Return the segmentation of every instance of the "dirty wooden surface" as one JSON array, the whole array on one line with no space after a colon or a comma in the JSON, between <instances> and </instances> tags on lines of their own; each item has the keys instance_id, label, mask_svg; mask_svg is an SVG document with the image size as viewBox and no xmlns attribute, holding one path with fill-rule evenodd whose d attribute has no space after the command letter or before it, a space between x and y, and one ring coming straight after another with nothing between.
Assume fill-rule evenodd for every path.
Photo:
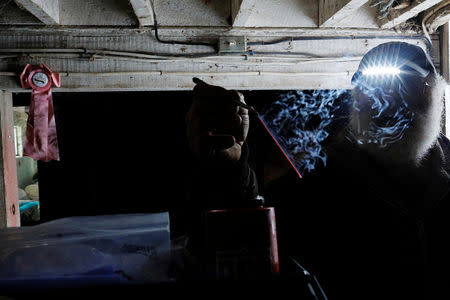
<instances>
[{"instance_id":1,"label":"dirty wooden surface","mask_svg":"<svg viewBox=\"0 0 450 300\"><path fill-rule=\"evenodd\" d=\"M2 91L0 91L0 166L0 228L20 226L20 215L18 199L17 177L14 140L12 97L11 93Z\"/></svg>"}]
</instances>

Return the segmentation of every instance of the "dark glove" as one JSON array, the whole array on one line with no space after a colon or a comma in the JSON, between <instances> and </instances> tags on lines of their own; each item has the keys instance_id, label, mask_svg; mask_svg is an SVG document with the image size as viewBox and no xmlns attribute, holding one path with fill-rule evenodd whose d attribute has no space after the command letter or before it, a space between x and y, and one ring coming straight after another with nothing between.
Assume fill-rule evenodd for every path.
<instances>
[{"instance_id":1,"label":"dark glove","mask_svg":"<svg viewBox=\"0 0 450 300\"><path fill-rule=\"evenodd\" d=\"M234 99L245 103L243 95L239 92L235 90L228 90L222 87L210 85L196 78L193 79L196 84L194 88L193 102L186 116L187 126L187 135L190 147L195 154L202 160L211 160L223 162L238 162L241 156L243 144L247 136L249 128L249 119L248 110L235 104Z\"/></svg>"}]
</instances>

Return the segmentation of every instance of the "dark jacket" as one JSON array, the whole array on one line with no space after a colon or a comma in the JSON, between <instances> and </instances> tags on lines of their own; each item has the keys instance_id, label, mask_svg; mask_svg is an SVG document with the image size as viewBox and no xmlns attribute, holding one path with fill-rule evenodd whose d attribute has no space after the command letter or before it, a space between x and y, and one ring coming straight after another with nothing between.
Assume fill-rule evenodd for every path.
<instances>
[{"instance_id":1,"label":"dark jacket","mask_svg":"<svg viewBox=\"0 0 450 300\"><path fill-rule=\"evenodd\" d=\"M202 215L206 209L240 206L259 193L265 197L267 205L275 207L276 215L281 274L290 270L288 257L293 257L318 279L329 299L445 299L440 295L449 294L448 276L449 265L447 239L450 235L450 195L448 190L450 181L450 141L442 135L435 146L429 151L420 168L401 171L404 176L395 176L399 171L384 166L346 140L329 149L329 158L326 166L304 175L300 180L294 171L263 190L258 188L256 177L247 161L249 151L245 145L243 158L234 167L203 164L194 159L193 173L187 183L187 189L191 191L187 206L180 211L185 220L173 225L174 233L187 232L191 239L191 249L201 256L203 227ZM173 220L184 220L177 215Z\"/></svg>"},{"instance_id":2,"label":"dark jacket","mask_svg":"<svg viewBox=\"0 0 450 300\"><path fill-rule=\"evenodd\" d=\"M449 184L450 180L450 141L442 135L418 169L404 170L403 176L393 175L399 171L384 167L367 154L347 141L333 149L335 154L330 156L327 166L305 175L302 180L294 175L279 181L266 191L266 197L276 209L277 213L280 256L295 256L308 271L317 276L330 299L449 299L448 270L449 265L447 240L450 232Z\"/></svg>"},{"instance_id":3,"label":"dark jacket","mask_svg":"<svg viewBox=\"0 0 450 300\"><path fill-rule=\"evenodd\" d=\"M200 160L192 154L186 160L190 171L184 181L184 189L187 193L182 202L177 201L170 211L171 229L171 236L175 238L185 235L189 237L189 242L188 249L196 256L202 256L204 248L204 215L206 211L214 209L222 209L245 206L258 195L258 184L255 173L249 165L248 160L249 152L248 145L244 143L240 160L234 164L223 164Z\"/></svg>"}]
</instances>

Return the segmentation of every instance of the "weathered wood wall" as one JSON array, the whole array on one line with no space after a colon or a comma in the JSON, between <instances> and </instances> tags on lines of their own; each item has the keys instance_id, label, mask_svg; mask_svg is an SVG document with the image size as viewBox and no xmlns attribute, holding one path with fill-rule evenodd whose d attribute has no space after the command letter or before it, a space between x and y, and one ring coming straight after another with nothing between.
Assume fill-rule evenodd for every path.
<instances>
[{"instance_id":1,"label":"weathered wood wall","mask_svg":"<svg viewBox=\"0 0 450 300\"><path fill-rule=\"evenodd\" d=\"M17 177L15 157L14 136L13 110L12 105L12 97L11 93L2 91L0 89L0 174L0 228L20 226L20 216L18 198Z\"/></svg>"},{"instance_id":2,"label":"weathered wood wall","mask_svg":"<svg viewBox=\"0 0 450 300\"><path fill-rule=\"evenodd\" d=\"M175 90L184 90L193 88L192 77L196 76L225 87L251 90L256 89L308 89L349 88L351 77L358 65L358 61L370 48L387 41L400 40L415 43L427 49L425 38L416 21L408 25L408 20L443 3L443 0L430 0L415 2L405 9L392 11L388 18L394 22L386 22L378 18L378 10L367 0L231 0L217 1L195 0L137 0L125 1L103 0L53 0L44 2L40 0L0 0L0 24L9 25L0 28L0 89L17 92L22 91L17 82L18 74L26 63L45 64L53 70L62 74L62 86L58 91ZM217 40L225 36L239 36L247 39L247 47L234 54L218 53ZM211 46L170 43L166 41L210 43ZM278 39L285 39L279 43L270 43ZM158 27L159 41L155 36Z\"/></svg>"},{"instance_id":3,"label":"weathered wood wall","mask_svg":"<svg viewBox=\"0 0 450 300\"><path fill-rule=\"evenodd\" d=\"M239 29L209 28L159 29L160 40L169 40L212 43L213 46L161 43L155 39L154 31L150 29L58 29L13 28L0 30L0 74L1 78L0 89L16 92L24 91L18 85L18 75L25 64L44 64L54 71L62 74L62 85L59 91L105 91L128 90L185 90L193 88L192 77L197 76L209 82L231 88L252 90L257 89L308 89L349 88L351 78L357 67L362 56L371 48L381 43L398 40L414 43L428 49L425 39L419 35L409 34L398 34L392 31L354 30L340 30L338 36L334 35L336 31L328 29ZM244 36L247 40L246 54L219 54L214 47L218 36ZM268 42L284 39L282 43L268 44Z\"/></svg>"}]
</instances>

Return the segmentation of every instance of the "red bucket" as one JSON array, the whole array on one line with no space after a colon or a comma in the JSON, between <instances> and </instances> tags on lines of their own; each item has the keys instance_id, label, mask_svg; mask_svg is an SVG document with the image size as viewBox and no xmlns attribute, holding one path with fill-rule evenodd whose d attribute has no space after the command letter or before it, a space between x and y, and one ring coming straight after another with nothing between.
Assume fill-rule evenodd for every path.
<instances>
[{"instance_id":1,"label":"red bucket","mask_svg":"<svg viewBox=\"0 0 450 300\"><path fill-rule=\"evenodd\" d=\"M206 250L208 271L215 275L216 279L258 279L267 278L279 273L279 264L277 238L276 232L275 213L273 207L259 207L257 208L247 208L231 209L211 210L206 212Z\"/></svg>"}]
</instances>

